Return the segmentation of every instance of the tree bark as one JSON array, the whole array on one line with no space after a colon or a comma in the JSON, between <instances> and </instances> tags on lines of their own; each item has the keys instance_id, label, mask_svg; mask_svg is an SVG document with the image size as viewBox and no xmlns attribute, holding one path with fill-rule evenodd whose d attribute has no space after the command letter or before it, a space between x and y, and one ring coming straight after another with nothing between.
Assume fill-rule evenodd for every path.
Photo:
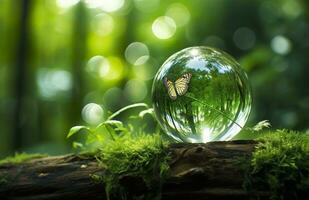
<instances>
[{"instance_id":1,"label":"tree bark","mask_svg":"<svg viewBox=\"0 0 309 200\"><path fill-rule=\"evenodd\" d=\"M248 156L248 160L256 144L256 141L240 141L218 142L212 142L205 144L195 144L183 143L173 144L169 146L168 150L171 154L170 169L170 175L163 185L162 192L162 199L187 199L244 199L249 198L242 187L243 179L243 174L239 168L237 162L240 157ZM105 191L103 183L96 183L90 177L91 174L95 174L100 175L104 174L104 169L100 167L94 158L81 155L67 155L63 156L59 156L36 159L21 164L11 165L4 165L0 166L0 200L26 200L83 199L101 200L106 199ZM129 190L143 190L141 186L141 180L137 178L124 176L125 181L122 182L131 188ZM267 192L261 193L262 197L267 197Z\"/></svg>"}]
</instances>

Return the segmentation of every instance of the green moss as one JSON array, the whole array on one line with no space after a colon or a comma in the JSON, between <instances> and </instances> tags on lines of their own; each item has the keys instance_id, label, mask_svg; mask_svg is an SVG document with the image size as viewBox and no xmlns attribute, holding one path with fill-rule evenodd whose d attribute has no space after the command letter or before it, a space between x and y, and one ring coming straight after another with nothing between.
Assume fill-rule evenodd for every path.
<instances>
[{"instance_id":1,"label":"green moss","mask_svg":"<svg viewBox=\"0 0 309 200\"><path fill-rule=\"evenodd\" d=\"M104 177L96 174L89 174L89 177L96 183L100 183L104 182L103 178Z\"/></svg>"},{"instance_id":2,"label":"green moss","mask_svg":"<svg viewBox=\"0 0 309 200\"><path fill-rule=\"evenodd\" d=\"M309 188L309 134L285 130L279 130L277 131L271 131L263 134L258 140L260 141L252 155L252 159L244 163L245 175L244 188L254 197L258 197L257 191L270 191L270 199L297 199L302 190Z\"/></svg>"},{"instance_id":3,"label":"green moss","mask_svg":"<svg viewBox=\"0 0 309 200\"><path fill-rule=\"evenodd\" d=\"M108 170L102 178L96 175L92 176L95 181L103 180L106 186L106 193L108 198L135 199L141 198L144 199L153 199L160 196L160 190L161 184L168 170L168 156L165 150L167 144L163 143L159 135L158 134L150 135L141 134L134 136L130 135L126 137L122 137L109 143L101 149L101 151L97 158L100 164ZM123 176L138 178L145 184L147 190L147 194L131 194L128 186L120 183Z\"/></svg>"},{"instance_id":4,"label":"green moss","mask_svg":"<svg viewBox=\"0 0 309 200\"><path fill-rule=\"evenodd\" d=\"M152 108L143 103L132 104L121 109L110 116L104 121L95 127L83 126L78 126L72 127L67 136L69 138L82 131L86 133L86 140L80 143L75 141L75 146L82 150L96 152L95 156L101 166L105 169L103 174L96 173L88 175L95 183L104 182L106 193L108 199L156 199L160 196L161 186L169 168L168 162L169 158L166 151L167 142L163 142L160 136L160 129L158 124L155 133L148 133L148 129L147 125L150 121L144 121L146 115L152 116L155 124L154 112ZM120 121L114 119L115 117L129 109L136 109L145 108L136 115L130 116L127 123Z\"/></svg>"},{"instance_id":5,"label":"green moss","mask_svg":"<svg viewBox=\"0 0 309 200\"><path fill-rule=\"evenodd\" d=\"M37 158L41 158L47 156L46 154L35 154L19 153L15 153L15 155L13 156L8 157L3 159L4 160L0 160L0 165L9 164L17 164L33 159Z\"/></svg>"}]
</instances>

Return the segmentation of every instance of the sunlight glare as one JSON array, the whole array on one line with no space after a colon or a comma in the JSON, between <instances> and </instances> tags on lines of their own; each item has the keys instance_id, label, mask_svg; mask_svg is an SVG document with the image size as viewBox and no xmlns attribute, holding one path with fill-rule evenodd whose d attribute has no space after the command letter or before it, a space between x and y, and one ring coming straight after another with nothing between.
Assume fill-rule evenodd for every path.
<instances>
[{"instance_id":1,"label":"sunlight glare","mask_svg":"<svg viewBox=\"0 0 309 200\"><path fill-rule=\"evenodd\" d=\"M175 34L176 30L176 26L175 21L170 17L166 16L162 16L160 17L159 17L153 22L152 27L153 34L158 38L161 39L168 39L172 37Z\"/></svg>"}]
</instances>

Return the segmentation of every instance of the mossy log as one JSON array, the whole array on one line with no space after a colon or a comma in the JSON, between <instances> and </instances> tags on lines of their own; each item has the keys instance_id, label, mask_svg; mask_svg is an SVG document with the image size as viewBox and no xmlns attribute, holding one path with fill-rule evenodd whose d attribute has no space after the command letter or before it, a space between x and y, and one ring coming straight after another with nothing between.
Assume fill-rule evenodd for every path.
<instances>
[{"instance_id":1,"label":"mossy log","mask_svg":"<svg viewBox=\"0 0 309 200\"><path fill-rule=\"evenodd\" d=\"M182 143L170 145L168 150L171 154L170 169L170 174L163 184L162 193L162 199L185 199L244 199L248 198L247 194L242 187L244 176L237 161L241 157L247 157L250 159L251 154L257 142L248 140L246 141L212 142L205 144L194 144ZM97 200L106 199L105 189L103 183L97 183L90 177L93 175L104 175L104 168L100 167L94 157L82 155L66 155L62 156L58 156L34 159L20 164L8 164L0 166L0 200L32 200L77 199L88 199ZM141 179L137 177L129 177L124 175L121 181L127 187L130 192L137 193L147 192L147 188ZM267 198L267 192L261 192L260 196Z\"/></svg>"}]
</instances>

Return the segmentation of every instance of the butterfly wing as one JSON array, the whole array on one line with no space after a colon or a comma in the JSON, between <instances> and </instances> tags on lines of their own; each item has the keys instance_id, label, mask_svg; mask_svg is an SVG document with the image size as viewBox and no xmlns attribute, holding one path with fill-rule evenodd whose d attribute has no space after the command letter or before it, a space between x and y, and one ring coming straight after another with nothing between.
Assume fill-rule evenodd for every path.
<instances>
[{"instance_id":1,"label":"butterfly wing","mask_svg":"<svg viewBox=\"0 0 309 200\"><path fill-rule=\"evenodd\" d=\"M166 86L169 97L173 100L175 100L177 97L177 95L173 82L167 79L167 77L165 77L164 80L164 85Z\"/></svg>"},{"instance_id":2,"label":"butterfly wing","mask_svg":"<svg viewBox=\"0 0 309 200\"><path fill-rule=\"evenodd\" d=\"M187 91L188 89L188 85L192 76L192 74L190 73L185 73L187 74L183 74L181 78L177 79L175 82L175 87L178 95L180 96L184 95Z\"/></svg>"}]
</instances>

